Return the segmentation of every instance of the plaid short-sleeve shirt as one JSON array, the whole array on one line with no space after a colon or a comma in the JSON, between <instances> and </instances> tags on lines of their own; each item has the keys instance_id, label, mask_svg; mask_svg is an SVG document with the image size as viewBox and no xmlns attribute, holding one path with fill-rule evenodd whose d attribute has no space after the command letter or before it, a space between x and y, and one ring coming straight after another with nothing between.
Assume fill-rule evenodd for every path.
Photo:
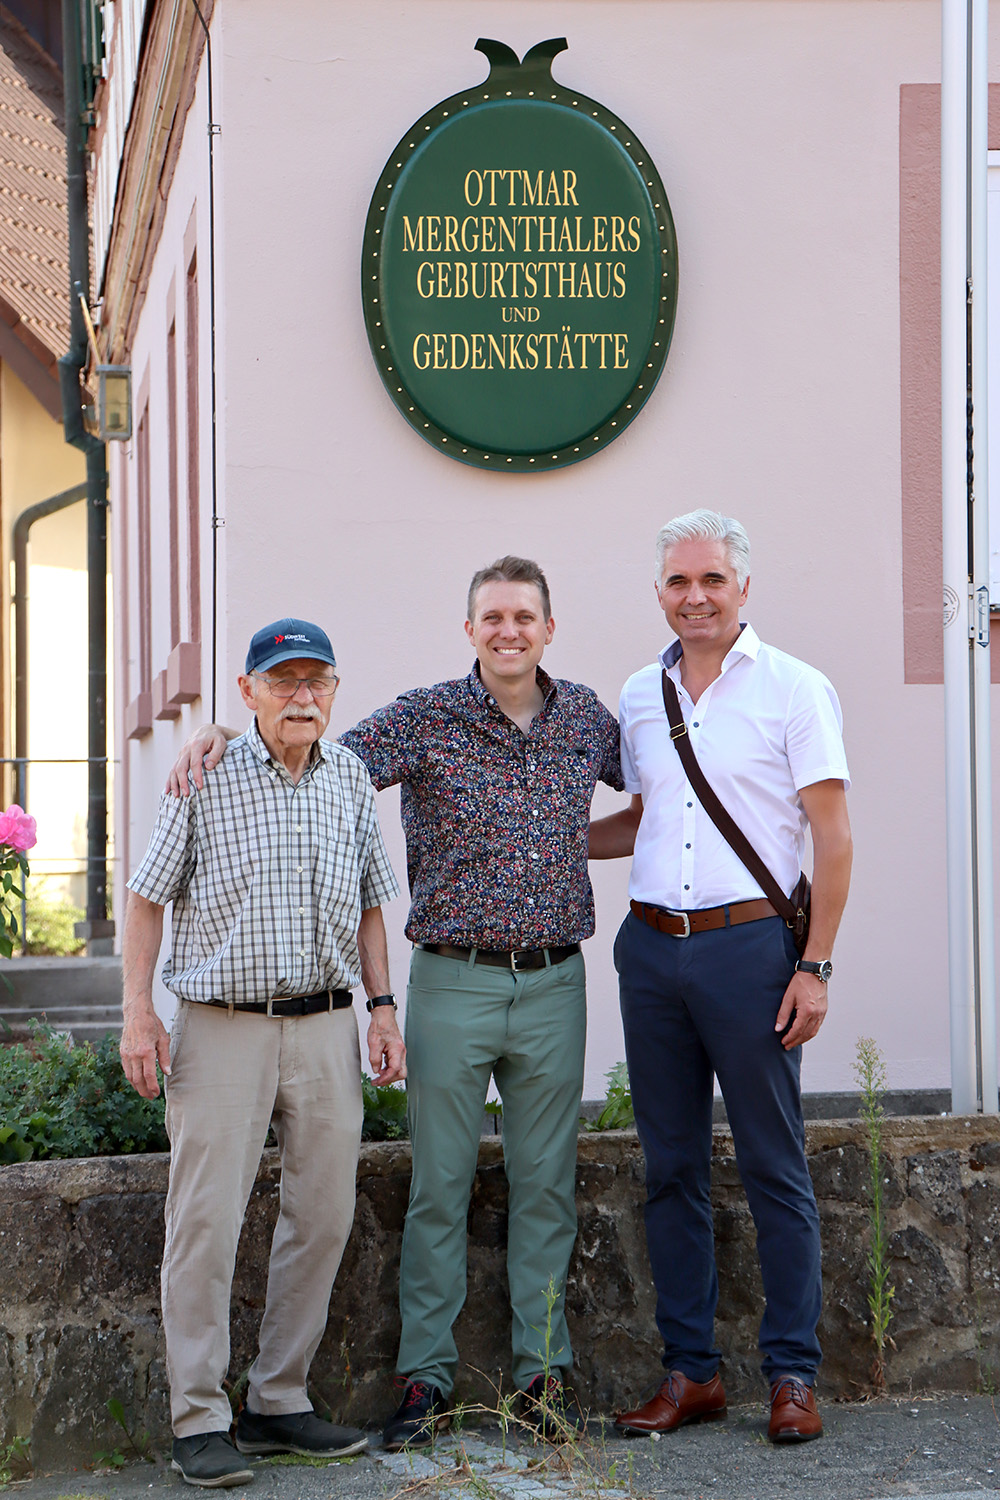
<instances>
[{"instance_id":1,"label":"plaid short-sleeve shirt","mask_svg":"<svg viewBox=\"0 0 1000 1500\"><path fill-rule=\"evenodd\" d=\"M181 799L164 794L147 851L128 884L130 889L155 904L173 903L171 953L161 976L168 989L186 1001L222 1000L237 1005L357 986L361 978L357 936L362 910L389 902L399 891L379 830L372 787L365 766L345 747L320 739L310 763L297 786L268 752L254 724L228 747L222 762L205 776L203 790Z\"/></svg>"}]
</instances>

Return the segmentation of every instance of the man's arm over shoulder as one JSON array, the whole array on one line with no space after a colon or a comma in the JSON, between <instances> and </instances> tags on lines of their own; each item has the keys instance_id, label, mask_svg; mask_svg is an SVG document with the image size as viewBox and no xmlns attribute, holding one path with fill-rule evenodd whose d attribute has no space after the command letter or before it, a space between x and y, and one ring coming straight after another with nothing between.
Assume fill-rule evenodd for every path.
<instances>
[{"instance_id":1,"label":"man's arm over shoulder","mask_svg":"<svg viewBox=\"0 0 1000 1500\"><path fill-rule=\"evenodd\" d=\"M204 787L204 772L214 769L225 753L227 744L239 736L240 731L215 724L206 724L196 729L184 744L168 775L165 791L172 796L188 797L192 784L199 792Z\"/></svg>"},{"instance_id":2,"label":"man's arm over shoulder","mask_svg":"<svg viewBox=\"0 0 1000 1500\"><path fill-rule=\"evenodd\" d=\"M354 753L364 764L375 787L380 790L408 779L419 766L423 751L422 738L422 722L425 711L425 693L418 690L403 695L373 713L339 736L339 743Z\"/></svg>"}]
</instances>

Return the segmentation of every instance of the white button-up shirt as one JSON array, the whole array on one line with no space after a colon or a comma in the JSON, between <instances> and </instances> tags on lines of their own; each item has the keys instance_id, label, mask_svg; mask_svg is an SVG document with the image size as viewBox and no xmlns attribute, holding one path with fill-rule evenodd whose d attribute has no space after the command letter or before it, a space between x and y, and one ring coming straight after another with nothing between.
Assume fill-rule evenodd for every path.
<instances>
[{"instance_id":1,"label":"white button-up shirt","mask_svg":"<svg viewBox=\"0 0 1000 1500\"><path fill-rule=\"evenodd\" d=\"M808 825L798 793L801 788L832 778L849 784L839 701L830 682L817 670L760 641L752 627L743 624L739 638L724 659L720 675L694 703L680 681L681 642L675 640L654 663L628 678L620 699L621 756L626 791L643 797L643 815L636 839L629 894L635 900L673 909L700 909L760 897L764 893L698 802L672 742L662 696L661 671L664 666L675 683L693 749L707 780L785 892L792 892L801 870Z\"/></svg>"}]
</instances>

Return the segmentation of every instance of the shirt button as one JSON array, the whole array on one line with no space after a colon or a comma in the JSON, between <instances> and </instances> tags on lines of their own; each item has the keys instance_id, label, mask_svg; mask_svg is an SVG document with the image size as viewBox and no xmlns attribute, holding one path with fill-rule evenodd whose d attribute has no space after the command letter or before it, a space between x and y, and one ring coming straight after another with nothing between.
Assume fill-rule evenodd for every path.
<instances>
[{"instance_id":1,"label":"shirt button","mask_svg":"<svg viewBox=\"0 0 1000 1500\"><path fill-rule=\"evenodd\" d=\"M302 825L294 825L294 831L301 832L302 830Z\"/></svg>"},{"instance_id":2,"label":"shirt button","mask_svg":"<svg viewBox=\"0 0 1000 1500\"><path fill-rule=\"evenodd\" d=\"M692 727L696 729L699 727L699 722L695 721Z\"/></svg>"},{"instance_id":3,"label":"shirt button","mask_svg":"<svg viewBox=\"0 0 1000 1500\"><path fill-rule=\"evenodd\" d=\"M689 801L686 805L690 809L693 805L693 803Z\"/></svg>"},{"instance_id":4,"label":"shirt button","mask_svg":"<svg viewBox=\"0 0 1000 1500\"><path fill-rule=\"evenodd\" d=\"M690 850L692 846L690 843L686 843L685 846L686 849Z\"/></svg>"},{"instance_id":5,"label":"shirt button","mask_svg":"<svg viewBox=\"0 0 1000 1500\"><path fill-rule=\"evenodd\" d=\"M532 816L536 818L537 818L538 814L538 813L537 809L532 809Z\"/></svg>"},{"instance_id":6,"label":"shirt button","mask_svg":"<svg viewBox=\"0 0 1000 1500\"><path fill-rule=\"evenodd\" d=\"M299 914L305 914L306 908L301 905L298 909Z\"/></svg>"},{"instance_id":7,"label":"shirt button","mask_svg":"<svg viewBox=\"0 0 1000 1500\"><path fill-rule=\"evenodd\" d=\"M690 889L690 885L686 884L685 884L684 888L686 891Z\"/></svg>"},{"instance_id":8,"label":"shirt button","mask_svg":"<svg viewBox=\"0 0 1000 1500\"><path fill-rule=\"evenodd\" d=\"M299 956L304 958L306 955L305 950L299 950Z\"/></svg>"},{"instance_id":9,"label":"shirt button","mask_svg":"<svg viewBox=\"0 0 1000 1500\"><path fill-rule=\"evenodd\" d=\"M536 851L532 851L529 857L533 860L539 860L539 855Z\"/></svg>"},{"instance_id":10,"label":"shirt button","mask_svg":"<svg viewBox=\"0 0 1000 1500\"><path fill-rule=\"evenodd\" d=\"M300 866L296 867L297 873L303 873L303 868L300 864Z\"/></svg>"}]
</instances>

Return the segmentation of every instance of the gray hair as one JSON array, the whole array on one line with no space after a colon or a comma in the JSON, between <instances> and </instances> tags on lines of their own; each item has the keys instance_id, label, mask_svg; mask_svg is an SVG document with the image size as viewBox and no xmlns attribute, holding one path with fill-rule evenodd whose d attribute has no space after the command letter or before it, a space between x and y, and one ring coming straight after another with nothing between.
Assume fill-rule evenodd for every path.
<instances>
[{"instance_id":1,"label":"gray hair","mask_svg":"<svg viewBox=\"0 0 1000 1500\"><path fill-rule=\"evenodd\" d=\"M660 528L656 538L656 583L662 580L665 550L680 542L699 539L722 541L725 545L729 562L736 574L738 586L742 589L750 573L750 542L744 527L737 521L718 512L702 508L673 519Z\"/></svg>"}]
</instances>

